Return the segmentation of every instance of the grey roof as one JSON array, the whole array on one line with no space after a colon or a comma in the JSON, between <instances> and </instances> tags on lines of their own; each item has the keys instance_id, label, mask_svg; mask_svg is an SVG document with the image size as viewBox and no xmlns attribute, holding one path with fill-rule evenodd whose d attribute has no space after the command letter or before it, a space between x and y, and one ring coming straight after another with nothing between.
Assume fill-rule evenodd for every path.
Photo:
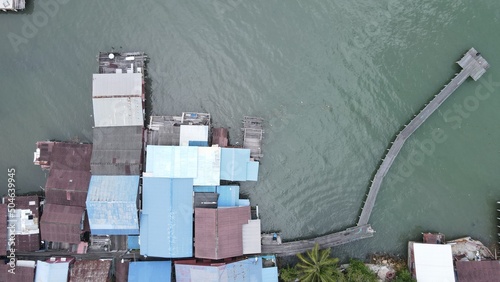
<instances>
[{"instance_id":1,"label":"grey roof","mask_svg":"<svg viewBox=\"0 0 500 282\"><path fill-rule=\"evenodd\" d=\"M97 98L102 97L111 98L115 96L125 97L142 97L142 74L138 73L127 73L123 74L93 74L93 82L92 97Z\"/></svg>"},{"instance_id":2,"label":"grey roof","mask_svg":"<svg viewBox=\"0 0 500 282\"><path fill-rule=\"evenodd\" d=\"M134 126L130 127L108 127L94 128L94 144L91 162L91 170L93 175L139 175L141 170L142 148L143 143L142 126Z\"/></svg>"},{"instance_id":3,"label":"grey roof","mask_svg":"<svg viewBox=\"0 0 500 282\"><path fill-rule=\"evenodd\" d=\"M218 197L218 193L197 192L195 193L194 194L194 207L197 208L217 208Z\"/></svg>"}]
</instances>

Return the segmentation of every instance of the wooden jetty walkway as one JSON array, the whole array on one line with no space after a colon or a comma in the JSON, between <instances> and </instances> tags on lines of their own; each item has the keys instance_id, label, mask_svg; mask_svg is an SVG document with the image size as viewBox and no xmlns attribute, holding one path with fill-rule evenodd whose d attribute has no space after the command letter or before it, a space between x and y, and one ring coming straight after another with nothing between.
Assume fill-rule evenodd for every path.
<instances>
[{"instance_id":1,"label":"wooden jetty walkway","mask_svg":"<svg viewBox=\"0 0 500 282\"><path fill-rule=\"evenodd\" d=\"M304 252L313 248L316 243L320 244L320 248L328 248L344 244L358 240L372 237L374 232L370 225L358 226L345 229L346 230L306 240L295 241L278 244L262 244L262 253L273 253L279 256L289 256Z\"/></svg>"},{"instance_id":2,"label":"wooden jetty walkway","mask_svg":"<svg viewBox=\"0 0 500 282\"><path fill-rule=\"evenodd\" d=\"M263 130L263 119L259 117L253 117L245 116L243 122L243 126L242 130L244 134L243 141L243 147L251 150L250 157L257 161L264 156L263 155L261 148L262 139L264 131Z\"/></svg>"},{"instance_id":3,"label":"wooden jetty walkway","mask_svg":"<svg viewBox=\"0 0 500 282\"><path fill-rule=\"evenodd\" d=\"M367 197L357 224L359 227L367 224L374 206L376 198L384 178L400 151L405 142L425 121L470 75L476 82L485 72L490 67L486 60L472 47L458 63L462 68L461 72L454 77L449 84L444 87L439 94L435 96L432 101L425 106L397 136L382 162L373 180Z\"/></svg>"},{"instance_id":4,"label":"wooden jetty walkway","mask_svg":"<svg viewBox=\"0 0 500 282\"><path fill-rule=\"evenodd\" d=\"M374 231L368 223L379 190L384 178L400 151L405 142L446 99L470 76L476 81L485 73L489 66L486 60L473 47L457 63L462 67L462 71L455 76L441 91L431 102L426 105L396 137L376 173L371 185L369 192L358 221L357 226L338 232L310 239L291 242L287 242L280 244L269 244L263 243L262 248L262 253L274 253L279 256L294 255L309 250L317 243L323 248L333 247L373 236Z\"/></svg>"}]
</instances>

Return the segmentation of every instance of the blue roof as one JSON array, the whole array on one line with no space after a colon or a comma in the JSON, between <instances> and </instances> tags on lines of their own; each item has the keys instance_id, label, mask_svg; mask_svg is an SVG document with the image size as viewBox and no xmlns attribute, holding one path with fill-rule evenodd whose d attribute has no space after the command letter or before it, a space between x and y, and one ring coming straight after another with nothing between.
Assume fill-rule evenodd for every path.
<instances>
[{"instance_id":1,"label":"blue roof","mask_svg":"<svg viewBox=\"0 0 500 282\"><path fill-rule=\"evenodd\" d=\"M206 141L189 141L189 146L195 146L206 147L208 146L208 142Z\"/></svg>"},{"instance_id":2,"label":"blue roof","mask_svg":"<svg viewBox=\"0 0 500 282\"><path fill-rule=\"evenodd\" d=\"M193 281L216 282L224 281L229 282L241 282L268 281L262 279L262 261L260 257L256 257L254 258L250 258L240 261L223 265L216 266L177 264L175 264L176 280L181 282L186 281Z\"/></svg>"},{"instance_id":3,"label":"blue roof","mask_svg":"<svg viewBox=\"0 0 500 282\"><path fill-rule=\"evenodd\" d=\"M194 186L194 192L206 192L213 193L217 191L217 186Z\"/></svg>"},{"instance_id":4,"label":"blue roof","mask_svg":"<svg viewBox=\"0 0 500 282\"><path fill-rule=\"evenodd\" d=\"M258 180L259 162L253 161L251 161L247 163L247 180L250 181L256 181Z\"/></svg>"},{"instance_id":5,"label":"blue roof","mask_svg":"<svg viewBox=\"0 0 500 282\"><path fill-rule=\"evenodd\" d=\"M174 178L196 178L198 169L198 147L178 146L165 146L147 145L146 166L146 171L143 176Z\"/></svg>"},{"instance_id":6,"label":"blue roof","mask_svg":"<svg viewBox=\"0 0 500 282\"><path fill-rule=\"evenodd\" d=\"M219 194L218 203L218 207L230 207L239 206L239 186L217 186L217 193Z\"/></svg>"},{"instance_id":7,"label":"blue roof","mask_svg":"<svg viewBox=\"0 0 500 282\"><path fill-rule=\"evenodd\" d=\"M140 249L139 240L139 236L135 236L134 235L130 236L127 236L127 248L130 249L136 249L134 250Z\"/></svg>"},{"instance_id":8,"label":"blue roof","mask_svg":"<svg viewBox=\"0 0 500 282\"><path fill-rule=\"evenodd\" d=\"M225 148L221 148L221 180L240 181L246 181L247 177L247 163L250 159L250 149Z\"/></svg>"},{"instance_id":9,"label":"blue roof","mask_svg":"<svg viewBox=\"0 0 500 282\"><path fill-rule=\"evenodd\" d=\"M35 282L56 281L66 282L68 280L69 262L48 263L43 261L37 261L36 269Z\"/></svg>"},{"instance_id":10,"label":"blue roof","mask_svg":"<svg viewBox=\"0 0 500 282\"><path fill-rule=\"evenodd\" d=\"M263 268L262 271L262 280L260 281L271 282L278 282L278 271L277 267L269 267L267 268Z\"/></svg>"},{"instance_id":11,"label":"blue roof","mask_svg":"<svg viewBox=\"0 0 500 282\"><path fill-rule=\"evenodd\" d=\"M86 203L91 233L95 235L139 235L139 230L137 204L137 200L139 180L139 176L109 176L93 175L91 178Z\"/></svg>"},{"instance_id":12,"label":"blue roof","mask_svg":"<svg viewBox=\"0 0 500 282\"><path fill-rule=\"evenodd\" d=\"M149 177L144 177L143 182L143 207L141 217L140 244L140 254L149 256L171 258L192 257L193 253L193 179L176 179Z\"/></svg>"},{"instance_id":13,"label":"blue roof","mask_svg":"<svg viewBox=\"0 0 500 282\"><path fill-rule=\"evenodd\" d=\"M171 282L171 261L140 261L138 262L131 262L129 266L129 271L128 282L141 282L160 281Z\"/></svg>"}]
</instances>

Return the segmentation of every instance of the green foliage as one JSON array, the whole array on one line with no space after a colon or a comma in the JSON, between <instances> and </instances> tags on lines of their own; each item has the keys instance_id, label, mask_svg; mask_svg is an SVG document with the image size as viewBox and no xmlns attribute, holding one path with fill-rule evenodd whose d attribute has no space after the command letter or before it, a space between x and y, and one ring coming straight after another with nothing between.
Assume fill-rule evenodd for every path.
<instances>
[{"instance_id":1,"label":"green foliage","mask_svg":"<svg viewBox=\"0 0 500 282\"><path fill-rule=\"evenodd\" d=\"M347 267L346 280L348 282L374 282L378 281L376 274L369 269L364 263L358 260L352 259L350 262L348 269Z\"/></svg>"},{"instance_id":2,"label":"green foliage","mask_svg":"<svg viewBox=\"0 0 500 282\"><path fill-rule=\"evenodd\" d=\"M331 249L319 250L319 244L316 244L312 250L306 252L306 255L302 254L297 254L299 261L296 267L299 272L299 280L302 282L336 282L342 279L342 274L338 268L339 259L330 257Z\"/></svg>"},{"instance_id":3,"label":"green foliage","mask_svg":"<svg viewBox=\"0 0 500 282\"><path fill-rule=\"evenodd\" d=\"M394 281L395 282L416 282L416 280L412 278L412 276L410 272L406 269L401 269L403 270L399 270L396 274L396 277Z\"/></svg>"},{"instance_id":4,"label":"green foliage","mask_svg":"<svg viewBox=\"0 0 500 282\"><path fill-rule=\"evenodd\" d=\"M279 275L282 281L287 282L295 282L298 278L299 274L298 270L294 267L287 266L287 267L281 269L279 273Z\"/></svg>"}]
</instances>

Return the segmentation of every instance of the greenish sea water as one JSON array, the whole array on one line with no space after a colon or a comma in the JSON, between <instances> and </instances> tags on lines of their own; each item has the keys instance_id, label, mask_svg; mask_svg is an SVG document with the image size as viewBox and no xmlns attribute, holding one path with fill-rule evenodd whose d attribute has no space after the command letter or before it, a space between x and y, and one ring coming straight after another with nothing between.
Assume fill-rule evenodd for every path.
<instances>
[{"instance_id":1,"label":"greenish sea water","mask_svg":"<svg viewBox=\"0 0 500 282\"><path fill-rule=\"evenodd\" d=\"M470 47L475 47L489 61L491 68L479 82L468 81L410 138L388 174L379 194L370 222L377 232L373 238L334 248L334 255L363 257L368 253L379 251L405 254L407 240L420 238L420 231L439 231L451 238L468 235L481 240L490 248L497 240L496 200L500 200L500 125L500 75L499 38L500 1L428 1L391 0L354 2L318 0L304 1L244 1L240 0L176 1L107 1L35 0L24 13L0 13L0 144L2 193L7 191L7 168L15 167L19 193L39 190L47 177L32 161L36 141L48 139L70 139L76 136L85 141L92 141L91 75L97 71L96 54L102 50L145 51L150 57L148 72L151 79L150 114L178 114L183 111L211 112L215 126L229 126L232 142L241 141L240 126L243 115L261 116L267 121L259 183L243 183L243 190L260 209L263 230L282 230L285 239L301 238L340 230L355 224L372 176L396 132L460 70L455 63ZM432 141L436 129L446 138L443 142Z\"/></svg>"}]
</instances>

